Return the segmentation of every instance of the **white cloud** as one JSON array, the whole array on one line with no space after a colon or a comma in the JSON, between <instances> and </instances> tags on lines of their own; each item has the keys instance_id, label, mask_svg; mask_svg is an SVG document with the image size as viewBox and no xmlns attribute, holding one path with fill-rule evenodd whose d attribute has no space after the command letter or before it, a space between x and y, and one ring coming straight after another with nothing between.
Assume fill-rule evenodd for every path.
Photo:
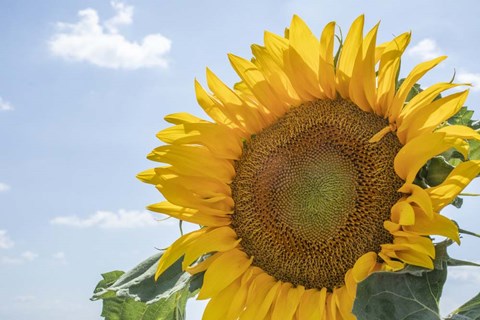
<instances>
[{"instance_id":1,"label":"white cloud","mask_svg":"<svg viewBox=\"0 0 480 320\"><path fill-rule=\"evenodd\" d=\"M112 1L111 4L116 13L116 15L110 19L105 22L105 27L112 33L118 33L118 26L124 25L128 25L132 24L133 20L133 6L128 6L122 3Z\"/></svg>"},{"instance_id":2,"label":"white cloud","mask_svg":"<svg viewBox=\"0 0 480 320\"><path fill-rule=\"evenodd\" d=\"M160 34L150 34L145 36L140 43L134 41L130 42L120 33L118 28L123 25L130 25L133 21L133 7L114 1L110 3L115 11L115 16L102 23L96 10L88 8L78 12L79 20L76 24L57 22L58 32L50 39L49 48L53 54L68 60L77 61L85 61L101 67L117 69L135 69L147 67L155 67L168 68L168 62L166 57L171 47L171 40Z\"/></svg>"},{"instance_id":3,"label":"white cloud","mask_svg":"<svg viewBox=\"0 0 480 320\"><path fill-rule=\"evenodd\" d=\"M108 229L131 228L147 227L158 226L158 223L148 211L138 211L134 210L130 211L120 209L117 213L109 211L99 211L85 218L81 218L75 215L67 216L61 216L53 218L49 223L56 225L61 225L79 228L99 227Z\"/></svg>"},{"instance_id":4,"label":"white cloud","mask_svg":"<svg viewBox=\"0 0 480 320\"><path fill-rule=\"evenodd\" d=\"M4 256L0 257L0 265L20 265L29 262L31 262L38 258L39 255L31 251L26 251L19 255L15 257L9 256Z\"/></svg>"},{"instance_id":5,"label":"white cloud","mask_svg":"<svg viewBox=\"0 0 480 320\"><path fill-rule=\"evenodd\" d=\"M458 267L452 267L448 269L448 276L455 280L460 281L468 282L470 283L474 283L480 286L480 270L478 267L466 266L460 266Z\"/></svg>"},{"instance_id":6,"label":"white cloud","mask_svg":"<svg viewBox=\"0 0 480 320\"><path fill-rule=\"evenodd\" d=\"M21 256L22 258L27 261L32 261L38 258L39 255L31 251L26 251L21 254Z\"/></svg>"},{"instance_id":7,"label":"white cloud","mask_svg":"<svg viewBox=\"0 0 480 320\"><path fill-rule=\"evenodd\" d=\"M456 77L458 82L465 83L471 83L473 87L472 86L472 90L476 91L480 91L480 73L471 73L462 71L458 73L457 77Z\"/></svg>"},{"instance_id":8,"label":"white cloud","mask_svg":"<svg viewBox=\"0 0 480 320\"><path fill-rule=\"evenodd\" d=\"M0 230L0 249L8 249L14 246L14 241L10 239L11 238L7 235L7 231L5 230Z\"/></svg>"},{"instance_id":9,"label":"white cloud","mask_svg":"<svg viewBox=\"0 0 480 320\"><path fill-rule=\"evenodd\" d=\"M443 54L441 50L438 46L434 39L427 38L422 40L414 46L407 50L407 54L414 56L420 57L423 60L430 60L438 57L442 55Z\"/></svg>"},{"instance_id":10,"label":"white cloud","mask_svg":"<svg viewBox=\"0 0 480 320\"><path fill-rule=\"evenodd\" d=\"M67 264L67 261L65 253L60 251L61 252L57 252L51 256L53 257L52 258L59 263L65 265Z\"/></svg>"},{"instance_id":11,"label":"white cloud","mask_svg":"<svg viewBox=\"0 0 480 320\"><path fill-rule=\"evenodd\" d=\"M0 192L5 192L9 190L10 190L10 186L4 183L0 182Z\"/></svg>"},{"instance_id":12,"label":"white cloud","mask_svg":"<svg viewBox=\"0 0 480 320\"><path fill-rule=\"evenodd\" d=\"M23 259L16 257L15 257L4 256L0 257L0 265L18 265L23 263L24 261Z\"/></svg>"},{"instance_id":13,"label":"white cloud","mask_svg":"<svg viewBox=\"0 0 480 320\"><path fill-rule=\"evenodd\" d=\"M7 101L3 100L1 96L0 98L0 111L10 111L14 109L12 105Z\"/></svg>"}]
</instances>

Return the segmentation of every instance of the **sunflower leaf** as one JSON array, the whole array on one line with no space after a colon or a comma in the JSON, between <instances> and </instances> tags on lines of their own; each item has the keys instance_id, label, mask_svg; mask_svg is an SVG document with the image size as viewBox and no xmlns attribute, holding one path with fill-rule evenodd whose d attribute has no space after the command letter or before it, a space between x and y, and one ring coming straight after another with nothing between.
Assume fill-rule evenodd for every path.
<instances>
[{"instance_id":1,"label":"sunflower leaf","mask_svg":"<svg viewBox=\"0 0 480 320\"><path fill-rule=\"evenodd\" d=\"M459 233L464 234L470 235L472 236L479 237L480 239L480 234L474 232L459 228Z\"/></svg>"},{"instance_id":2,"label":"sunflower leaf","mask_svg":"<svg viewBox=\"0 0 480 320\"><path fill-rule=\"evenodd\" d=\"M473 266L480 267L480 264L478 264L474 262L463 260L456 259L452 258L449 258L447 262L447 263L449 267L462 266Z\"/></svg>"},{"instance_id":3,"label":"sunflower leaf","mask_svg":"<svg viewBox=\"0 0 480 320\"><path fill-rule=\"evenodd\" d=\"M480 160L480 141L474 140L470 140L469 143L469 148L470 146L469 153L469 159L472 160Z\"/></svg>"},{"instance_id":4,"label":"sunflower leaf","mask_svg":"<svg viewBox=\"0 0 480 320\"><path fill-rule=\"evenodd\" d=\"M159 319L172 320L178 320L185 319L185 308L187 299L195 295L200 287L203 280L203 274L192 276L181 270L181 258L165 271L155 283L154 277L158 261L163 253L157 253L127 272L117 271L110 272L102 275L104 279L100 281L95 290L91 300L103 300L102 316L107 320L155 320Z\"/></svg>"},{"instance_id":5,"label":"sunflower leaf","mask_svg":"<svg viewBox=\"0 0 480 320\"><path fill-rule=\"evenodd\" d=\"M474 297L452 313L446 320L479 320L480 318L480 293Z\"/></svg>"},{"instance_id":6,"label":"sunflower leaf","mask_svg":"<svg viewBox=\"0 0 480 320\"><path fill-rule=\"evenodd\" d=\"M454 115L449 119L447 121L449 124L454 125L460 125L471 126L474 121L472 119L474 112L473 110L469 110L466 106L464 106Z\"/></svg>"},{"instance_id":7,"label":"sunflower leaf","mask_svg":"<svg viewBox=\"0 0 480 320\"><path fill-rule=\"evenodd\" d=\"M450 243L444 241L436 245L437 257L435 264L435 269L431 270L415 267L408 267L400 272L377 272L372 274L365 280L357 285L357 296L354 304L353 311L358 320L389 319L405 320L410 319L435 320L441 319L438 304L447 275L447 258L446 249Z\"/></svg>"},{"instance_id":8,"label":"sunflower leaf","mask_svg":"<svg viewBox=\"0 0 480 320\"><path fill-rule=\"evenodd\" d=\"M451 172L455 168L450 163L446 161L444 157L438 156L433 158L428 162L427 166L427 170L426 179L429 186L436 186L442 183Z\"/></svg>"}]
</instances>

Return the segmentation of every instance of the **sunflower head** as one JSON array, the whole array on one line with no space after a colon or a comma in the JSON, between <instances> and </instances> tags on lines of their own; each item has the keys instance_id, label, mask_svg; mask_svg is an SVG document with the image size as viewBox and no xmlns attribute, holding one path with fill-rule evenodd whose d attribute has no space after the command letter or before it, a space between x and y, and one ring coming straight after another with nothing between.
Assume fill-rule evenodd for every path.
<instances>
[{"instance_id":1,"label":"sunflower head","mask_svg":"<svg viewBox=\"0 0 480 320\"><path fill-rule=\"evenodd\" d=\"M447 125L445 121L459 112L469 91L463 91L438 98L439 94L458 85L453 83L438 83L410 98L409 93L420 78L446 57L442 57L418 64L399 85L398 78L401 57L410 40L410 33L405 33L384 44L376 44L378 24L364 35L364 17L360 16L353 23L344 41L335 53L335 22L328 23L317 38L298 16L294 16L284 37L265 32L264 45L252 45L254 58L248 60L229 54L230 62L242 80L231 89L207 69L208 92L195 81L196 100L213 121L207 121L183 112L165 117L173 126L162 131L156 136L167 144L157 148L147 157L167 165L142 172L138 178L156 186L167 200L150 206L151 210L203 226L199 230L183 235L169 247L160 260L157 276L183 256L183 268L191 273L206 272L199 299L211 298L203 319L355 319L351 311L358 283L377 270L397 271L408 264L432 269L435 252L431 235L441 235L459 242L458 230L455 224L440 213L480 171L480 161L466 161L457 166L443 182L433 187L414 184L417 173L431 158L453 148L468 157L468 139L480 139L480 135L470 128L462 125Z\"/></svg>"}]
</instances>

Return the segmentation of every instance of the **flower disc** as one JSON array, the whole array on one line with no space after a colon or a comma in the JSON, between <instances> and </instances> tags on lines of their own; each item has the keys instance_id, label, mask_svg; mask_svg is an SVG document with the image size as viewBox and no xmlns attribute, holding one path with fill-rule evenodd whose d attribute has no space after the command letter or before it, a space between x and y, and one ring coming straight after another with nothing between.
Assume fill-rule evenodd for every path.
<instances>
[{"instance_id":1,"label":"flower disc","mask_svg":"<svg viewBox=\"0 0 480 320\"><path fill-rule=\"evenodd\" d=\"M369 143L369 139L387 125L384 119L372 113L364 112L347 100L317 100L293 109L272 125L251 139L236 166L236 175L232 185L235 208L232 226L242 240L243 249L254 258L254 264L281 280L311 288L332 288L343 284L346 271L352 267L359 257L370 251L380 251L380 244L392 242L392 237L382 224L390 215L390 209L400 198L399 189L403 183L393 171L393 160L401 146L394 134L389 133L378 143Z\"/></svg>"}]
</instances>

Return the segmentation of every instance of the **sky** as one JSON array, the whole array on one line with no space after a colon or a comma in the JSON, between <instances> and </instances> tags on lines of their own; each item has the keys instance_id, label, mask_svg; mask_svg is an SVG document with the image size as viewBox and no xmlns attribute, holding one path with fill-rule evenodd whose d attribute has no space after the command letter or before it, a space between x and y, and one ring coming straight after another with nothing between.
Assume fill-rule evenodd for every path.
<instances>
[{"instance_id":1,"label":"sky","mask_svg":"<svg viewBox=\"0 0 480 320\"><path fill-rule=\"evenodd\" d=\"M144 157L160 143L154 134L167 126L162 117L181 110L205 117L196 103L193 87L194 78L205 84L205 67L209 67L229 85L239 80L229 65L226 54L230 52L245 57L251 57L250 44L261 43L264 29L282 34L294 14L300 15L318 36L327 22L334 20L346 31L358 15L366 13L366 29L380 21L379 42L406 31L413 31L410 48L402 61L402 75L419 62L444 54L450 58L421 81L423 85L450 80L455 72L457 81L474 84L467 103L480 116L480 71L478 38L480 7L477 0L449 1L439 5L438 1L345 0L187 1L135 0L115 1L84 0L54 1L0 0L0 183L0 320L64 320L100 319L101 303L88 301L101 273L116 270L127 270L154 253L157 248L167 247L179 234L176 222L145 211L144 206L163 200L154 187L136 181L136 173L156 165ZM447 314L475 293L480 284L480 269L462 267L450 271L441 305L442 314ZM443 212L459 222L464 229L480 231L480 220L477 216L480 198L466 198L462 210L449 207ZM477 250L480 240L465 236L461 247L452 246L450 254L457 258L480 261ZM192 301L188 305L188 320L199 320L205 303ZM479 181L470 186L468 191L480 193Z\"/></svg>"}]
</instances>

